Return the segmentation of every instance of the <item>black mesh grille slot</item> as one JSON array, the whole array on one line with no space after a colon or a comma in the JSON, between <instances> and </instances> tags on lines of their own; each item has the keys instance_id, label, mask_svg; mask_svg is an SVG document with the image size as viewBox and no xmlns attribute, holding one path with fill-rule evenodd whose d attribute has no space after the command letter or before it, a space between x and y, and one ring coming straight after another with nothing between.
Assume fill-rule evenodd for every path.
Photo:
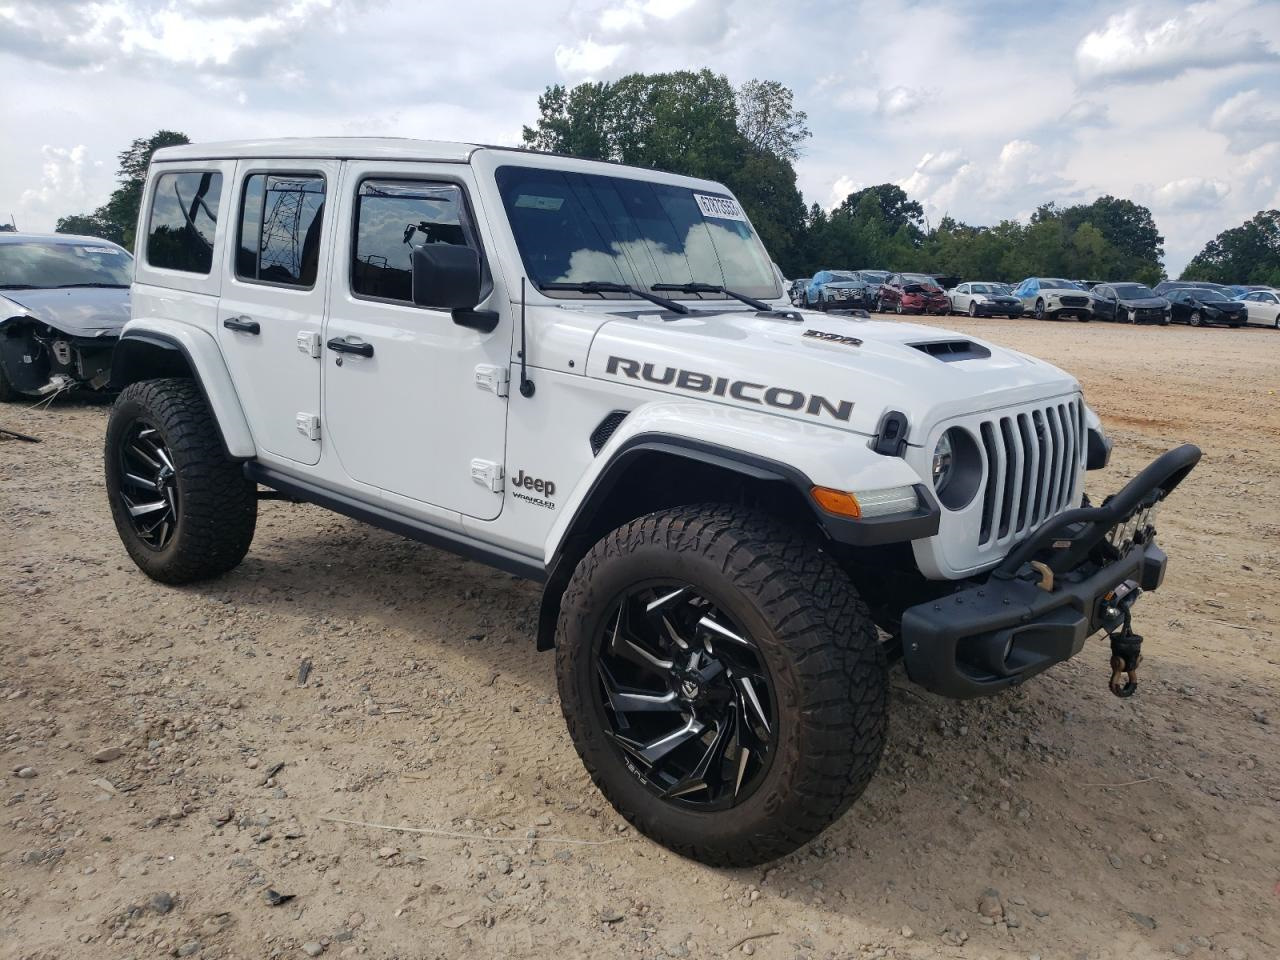
<instances>
[{"instance_id":1,"label":"black mesh grille slot","mask_svg":"<svg viewBox=\"0 0 1280 960\"><path fill-rule=\"evenodd\" d=\"M981 426L981 437L986 459L987 471L983 495L983 507L979 540L981 544L987 543L991 538L998 479L997 472L999 460L996 450L996 442L993 428L989 422L983 422Z\"/></svg>"},{"instance_id":2,"label":"black mesh grille slot","mask_svg":"<svg viewBox=\"0 0 1280 960\"><path fill-rule=\"evenodd\" d=\"M589 440L593 455L597 455L618 427L628 415L629 411L615 410L606 415L593 431L590 436Z\"/></svg>"},{"instance_id":3,"label":"black mesh grille slot","mask_svg":"<svg viewBox=\"0 0 1280 960\"><path fill-rule=\"evenodd\" d=\"M1000 432L1006 459L1003 488L999 516L998 536L1005 537L1009 532L1015 504L1014 493L1020 483L1020 478L1023 467L1020 450L1015 440L1012 421L1006 416L1000 420Z\"/></svg>"}]
</instances>

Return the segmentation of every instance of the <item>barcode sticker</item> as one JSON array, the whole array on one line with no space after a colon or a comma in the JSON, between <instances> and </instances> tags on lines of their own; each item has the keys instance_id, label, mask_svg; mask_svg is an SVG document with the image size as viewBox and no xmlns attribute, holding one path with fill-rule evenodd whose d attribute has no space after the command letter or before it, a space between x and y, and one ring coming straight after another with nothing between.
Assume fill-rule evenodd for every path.
<instances>
[{"instance_id":1,"label":"barcode sticker","mask_svg":"<svg viewBox=\"0 0 1280 960\"><path fill-rule=\"evenodd\" d=\"M694 193L694 197L704 217L711 218L732 220L746 222L747 218L738 203L734 200L729 198L698 194Z\"/></svg>"}]
</instances>

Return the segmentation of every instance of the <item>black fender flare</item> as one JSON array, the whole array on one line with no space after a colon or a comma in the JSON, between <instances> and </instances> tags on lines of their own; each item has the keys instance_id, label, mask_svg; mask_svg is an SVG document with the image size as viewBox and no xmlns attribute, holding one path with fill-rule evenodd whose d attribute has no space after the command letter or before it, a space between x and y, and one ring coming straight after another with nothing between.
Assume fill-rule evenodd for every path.
<instances>
[{"instance_id":1,"label":"black fender flare","mask_svg":"<svg viewBox=\"0 0 1280 960\"><path fill-rule=\"evenodd\" d=\"M771 458L688 437L652 432L634 435L619 446L575 510L565 534L547 566L547 577L541 598L537 634L537 650L553 649L561 596L577 564L593 544L584 542L583 530L590 527L589 521L601 508L627 470L643 455L658 453L724 469L752 480L781 483L795 490L811 508L815 525L827 540L856 547L867 547L915 540L936 534L940 523L940 508L922 483L915 486L921 507L915 513L885 517L853 519L824 512L809 495L815 484L798 468Z\"/></svg>"}]
</instances>

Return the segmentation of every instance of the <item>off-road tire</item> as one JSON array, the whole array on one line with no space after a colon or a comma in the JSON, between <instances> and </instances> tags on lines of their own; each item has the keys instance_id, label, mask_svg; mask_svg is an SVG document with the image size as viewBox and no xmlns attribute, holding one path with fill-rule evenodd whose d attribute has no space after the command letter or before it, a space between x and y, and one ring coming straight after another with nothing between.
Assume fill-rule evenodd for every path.
<instances>
[{"instance_id":1,"label":"off-road tire","mask_svg":"<svg viewBox=\"0 0 1280 960\"><path fill-rule=\"evenodd\" d=\"M245 477L240 464L226 457L217 423L193 380L178 378L137 382L124 389L116 400L107 426L104 457L107 492L117 531L134 562L152 579L169 584L182 584L218 576L238 566L253 540L257 513L256 485ZM122 469L118 450L132 424L141 419L155 427L172 457L180 508L174 534L159 550L142 541L120 499Z\"/></svg>"},{"instance_id":2,"label":"off-road tire","mask_svg":"<svg viewBox=\"0 0 1280 960\"><path fill-rule=\"evenodd\" d=\"M16 389L9 380L2 366L0 366L0 402L13 402L24 398L26 395Z\"/></svg>"},{"instance_id":3,"label":"off-road tire","mask_svg":"<svg viewBox=\"0 0 1280 960\"><path fill-rule=\"evenodd\" d=\"M843 571L808 536L750 508L704 503L640 517L605 536L580 562L562 599L556 646L557 676L562 709L572 739L593 782L620 813L642 833L682 855L716 866L750 866L781 857L818 835L854 802L875 774L887 734L888 690L886 658L868 609ZM666 577L693 583L749 631L768 665L776 693L778 726L771 764L755 792L735 806L715 812L696 811L662 800L629 769L607 731L597 692L593 650L602 640L613 599L636 583Z\"/></svg>"}]
</instances>

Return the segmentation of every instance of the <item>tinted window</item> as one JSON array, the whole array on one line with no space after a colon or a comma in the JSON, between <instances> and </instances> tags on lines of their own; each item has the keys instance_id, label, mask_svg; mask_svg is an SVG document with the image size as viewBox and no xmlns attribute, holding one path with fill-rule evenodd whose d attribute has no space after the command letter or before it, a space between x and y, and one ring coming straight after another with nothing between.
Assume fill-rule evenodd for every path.
<instances>
[{"instance_id":1,"label":"tinted window","mask_svg":"<svg viewBox=\"0 0 1280 960\"><path fill-rule=\"evenodd\" d=\"M769 259L741 209L732 198L693 191L687 187L637 179L505 165L496 172L497 183L526 270L534 284L600 281L644 287L659 284L711 283L755 297L775 298L778 290Z\"/></svg>"},{"instance_id":2,"label":"tinted window","mask_svg":"<svg viewBox=\"0 0 1280 960\"><path fill-rule=\"evenodd\" d=\"M1156 293L1144 285L1138 284L1117 285L1114 289L1117 296L1123 299L1147 299L1155 297Z\"/></svg>"},{"instance_id":3,"label":"tinted window","mask_svg":"<svg viewBox=\"0 0 1280 960\"><path fill-rule=\"evenodd\" d=\"M1197 289L1194 292L1198 300L1205 302L1226 302L1229 298L1222 293L1216 290L1206 289Z\"/></svg>"},{"instance_id":4,"label":"tinted window","mask_svg":"<svg viewBox=\"0 0 1280 960\"><path fill-rule=\"evenodd\" d=\"M412 303L412 252L415 247L435 243L478 247L466 215L462 190L457 185L419 181L367 180L361 184L357 198L355 246L351 278L352 291L358 295Z\"/></svg>"},{"instance_id":5,"label":"tinted window","mask_svg":"<svg viewBox=\"0 0 1280 960\"><path fill-rule=\"evenodd\" d=\"M309 287L314 285L317 272L325 195L324 178L315 175L253 174L246 178L242 202L236 261L236 275L245 280Z\"/></svg>"},{"instance_id":6,"label":"tinted window","mask_svg":"<svg viewBox=\"0 0 1280 960\"><path fill-rule=\"evenodd\" d=\"M131 283L133 259L125 250L109 243L84 243L23 242L0 243L0 289L90 286L126 287Z\"/></svg>"},{"instance_id":7,"label":"tinted window","mask_svg":"<svg viewBox=\"0 0 1280 960\"><path fill-rule=\"evenodd\" d=\"M212 254L223 179L218 172L162 173L157 179L152 204L146 250L146 261L153 266L208 275L212 266Z\"/></svg>"}]
</instances>

